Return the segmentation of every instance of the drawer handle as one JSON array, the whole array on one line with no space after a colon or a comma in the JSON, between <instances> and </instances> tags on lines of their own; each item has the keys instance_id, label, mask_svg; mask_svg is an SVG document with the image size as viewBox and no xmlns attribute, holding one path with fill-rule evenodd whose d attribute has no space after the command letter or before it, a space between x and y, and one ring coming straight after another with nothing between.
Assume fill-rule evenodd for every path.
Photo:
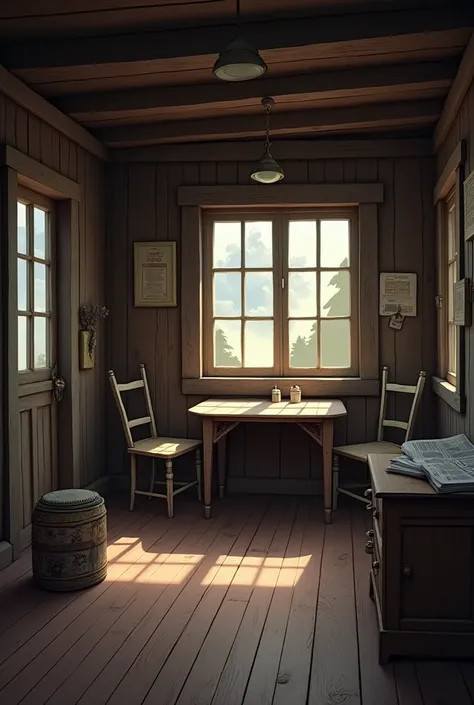
<instances>
[{"instance_id":1,"label":"drawer handle","mask_svg":"<svg viewBox=\"0 0 474 705\"><path fill-rule=\"evenodd\" d=\"M369 554L372 554L374 551L374 543L372 540L368 540L365 545L365 552Z\"/></svg>"},{"instance_id":2,"label":"drawer handle","mask_svg":"<svg viewBox=\"0 0 474 705\"><path fill-rule=\"evenodd\" d=\"M374 529L370 529L366 532L366 536L369 538L373 538L374 536Z\"/></svg>"},{"instance_id":3,"label":"drawer handle","mask_svg":"<svg viewBox=\"0 0 474 705\"><path fill-rule=\"evenodd\" d=\"M372 497L373 492L371 488L364 490L364 497L368 498L368 499Z\"/></svg>"},{"instance_id":4,"label":"drawer handle","mask_svg":"<svg viewBox=\"0 0 474 705\"><path fill-rule=\"evenodd\" d=\"M403 577L408 578L412 577L413 572L411 566L407 565L405 565L402 570L402 573Z\"/></svg>"},{"instance_id":5,"label":"drawer handle","mask_svg":"<svg viewBox=\"0 0 474 705\"><path fill-rule=\"evenodd\" d=\"M372 563L372 567L374 571L375 571L379 570L380 566L380 562L378 560L374 560Z\"/></svg>"}]
</instances>

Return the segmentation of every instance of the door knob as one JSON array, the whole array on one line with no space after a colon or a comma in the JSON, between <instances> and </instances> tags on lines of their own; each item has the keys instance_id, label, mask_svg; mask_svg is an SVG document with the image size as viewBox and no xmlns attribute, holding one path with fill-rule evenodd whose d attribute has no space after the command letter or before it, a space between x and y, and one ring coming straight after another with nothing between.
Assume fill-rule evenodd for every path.
<instances>
[{"instance_id":1,"label":"door knob","mask_svg":"<svg viewBox=\"0 0 474 705\"><path fill-rule=\"evenodd\" d=\"M404 567L403 565L402 573L403 577L408 578L412 577L413 572L411 566L407 565L405 565Z\"/></svg>"}]
</instances>

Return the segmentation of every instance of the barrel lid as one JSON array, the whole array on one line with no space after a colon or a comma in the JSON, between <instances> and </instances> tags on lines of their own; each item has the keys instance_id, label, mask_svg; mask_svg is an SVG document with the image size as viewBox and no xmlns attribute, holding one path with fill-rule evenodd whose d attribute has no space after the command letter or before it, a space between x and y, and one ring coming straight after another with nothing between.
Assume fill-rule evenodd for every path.
<instances>
[{"instance_id":1,"label":"barrel lid","mask_svg":"<svg viewBox=\"0 0 474 705\"><path fill-rule=\"evenodd\" d=\"M36 506L40 509L46 509L56 511L70 511L73 509L78 509L82 510L103 504L103 499L96 491L77 489L66 489L51 492L44 495L39 499Z\"/></svg>"}]
</instances>

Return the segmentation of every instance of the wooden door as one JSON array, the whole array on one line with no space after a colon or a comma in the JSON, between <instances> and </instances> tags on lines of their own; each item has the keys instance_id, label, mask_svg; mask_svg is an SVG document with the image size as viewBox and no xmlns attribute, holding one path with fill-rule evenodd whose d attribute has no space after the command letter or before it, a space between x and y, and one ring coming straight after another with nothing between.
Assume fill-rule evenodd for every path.
<instances>
[{"instance_id":1,"label":"wooden door","mask_svg":"<svg viewBox=\"0 0 474 705\"><path fill-rule=\"evenodd\" d=\"M22 505L22 523L21 540L22 548L29 543L32 511L38 498L44 494L58 488L58 472L57 403L55 396L57 321L56 280L55 263L54 202L36 193L19 188L17 208L18 336L18 385L20 420L20 462Z\"/></svg>"}]
</instances>

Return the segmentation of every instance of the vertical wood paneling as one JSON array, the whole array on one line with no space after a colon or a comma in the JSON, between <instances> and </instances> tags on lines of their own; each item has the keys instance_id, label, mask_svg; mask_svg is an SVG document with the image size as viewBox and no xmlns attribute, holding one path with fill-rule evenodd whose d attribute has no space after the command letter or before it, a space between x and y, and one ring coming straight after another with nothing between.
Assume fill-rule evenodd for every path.
<instances>
[{"instance_id":1,"label":"vertical wood paneling","mask_svg":"<svg viewBox=\"0 0 474 705\"><path fill-rule=\"evenodd\" d=\"M199 420L187 413L187 409L202 398L181 395L180 309L157 309L155 313L155 330L148 324L146 333L140 330L142 313L130 304L132 295L131 264L122 260L131 256L130 243L143 237L140 223L147 220L149 187L144 180L153 178L141 171L143 165L130 164L109 166L110 195L114 210L110 215L108 248L113 286L111 323L110 367L126 370L127 379L132 379L139 357L153 367L156 415L161 433L185 433L193 437L202 435ZM416 271L419 276L419 307L424 306L430 291L430 265L421 261L431 255L425 250L434 239L432 219L427 202L433 165L430 159L363 159L329 160L290 160L283 163L286 183L383 182L385 191L385 200L378 210L379 271ZM240 481L282 479L319 480L321 476L321 452L300 429L271 425L257 429L240 425L228 436L228 474ZM181 246L181 228L180 213L176 206L177 185L249 184L252 164L245 162L156 164L154 219L157 240L170 238ZM392 381L413 382L423 365L429 374L433 374L431 348L435 347L434 330L427 325L427 334L422 330L419 316L399 334L389 329L387 319L379 319L380 365L388 364ZM344 398L348 411L348 418L337 421L335 431L337 444L371 440L375 437L378 414L378 398ZM113 459L113 472L117 472L119 460L117 449L111 449L111 431L108 444ZM119 337L129 341L125 360ZM424 413L434 415L434 410L427 408ZM126 203L132 193L134 203ZM127 222L127 231L119 224ZM402 244L395 243L399 236Z\"/></svg>"}]
</instances>

